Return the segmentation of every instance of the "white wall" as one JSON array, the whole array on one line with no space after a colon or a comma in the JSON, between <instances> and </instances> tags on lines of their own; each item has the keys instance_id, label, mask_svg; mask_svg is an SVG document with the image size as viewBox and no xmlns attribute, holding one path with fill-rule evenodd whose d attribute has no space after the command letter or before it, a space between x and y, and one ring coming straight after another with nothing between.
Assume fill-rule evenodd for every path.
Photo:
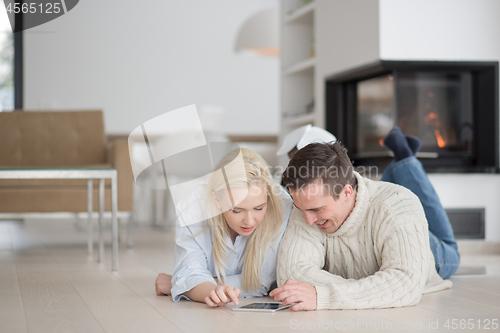
<instances>
[{"instance_id":1,"label":"white wall","mask_svg":"<svg viewBox=\"0 0 500 333\"><path fill-rule=\"evenodd\" d=\"M331 73L340 72L347 69L359 66L378 59L379 55L379 15L378 0L373 1L359 0L317 0L317 5L315 15L315 28L317 32L317 55L319 58L319 65L323 73Z\"/></svg>"},{"instance_id":2,"label":"white wall","mask_svg":"<svg viewBox=\"0 0 500 333\"><path fill-rule=\"evenodd\" d=\"M340 72L366 64L377 61L379 57L379 15L378 0L348 0L314 0L317 2L315 14L316 46L316 56L315 89L316 93L315 100L317 110L324 110L324 93L325 77ZM317 123L322 126L323 118ZM322 116L324 112L319 112Z\"/></svg>"},{"instance_id":3,"label":"white wall","mask_svg":"<svg viewBox=\"0 0 500 333\"><path fill-rule=\"evenodd\" d=\"M485 208L485 235L487 241L500 241L500 227L499 223L500 217L500 176L495 174L467 174L463 175L451 174L430 174L429 178L436 190L443 206L446 208Z\"/></svg>"},{"instance_id":4,"label":"white wall","mask_svg":"<svg viewBox=\"0 0 500 333\"><path fill-rule=\"evenodd\" d=\"M479 60L486 61L491 60L498 61L500 57L500 1L494 0L380 0L380 58L386 60Z\"/></svg>"},{"instance_id":5,"label":"white wall","mask_svg":"<svg viewBox=\"0 0 500 333\"><path fill-rule=\"evenodd\" d=\"M223 106L228 113L223 126L225 132L231 134L277 134L279 129L279 60L275 58L251 58L234 54L233 46L239 28L248 17L265 8L278 6L278 0L254 0L250 1L220 0L144 1L120 0L108 1L84 0L64 16L38 27L25 31L24 40L24 108L29 109L69 109L98 108L104 110L107 133L127 133L143 122L163 113L190 104Z\"/></svg>"},{"instance_id":6,"label":"white wall","mask_svg":"<svg viewBox=\"0 0 500 333\"><path fill-rule=\"evenodd\" d=\"M431 60L472 61L500 61L500 0L380 0L380 58L386 60ZM500 175L482 174L432 174L429 178L435 187L445 208L467 208L486 207L486 221L485 232L487 241L500 241Z\"/></svg>"}]
</instances>

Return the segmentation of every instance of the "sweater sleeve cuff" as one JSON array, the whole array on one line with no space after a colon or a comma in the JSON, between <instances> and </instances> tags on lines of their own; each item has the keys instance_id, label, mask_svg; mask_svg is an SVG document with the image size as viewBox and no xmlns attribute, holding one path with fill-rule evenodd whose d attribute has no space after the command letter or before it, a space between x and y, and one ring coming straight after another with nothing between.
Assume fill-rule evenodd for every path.
<instances>
[{"instance_id":1,"label":"sweater sleeve cuff","mask_svg":"<svg viewBox=\"0 0 500 333\"><path fill-rule=\"evenodd\" d=\"M317 310L325 309L329 309L330 299L330 292L329 287L325 286L315 286L317 295Z\"/></svg>"}]
</instances>

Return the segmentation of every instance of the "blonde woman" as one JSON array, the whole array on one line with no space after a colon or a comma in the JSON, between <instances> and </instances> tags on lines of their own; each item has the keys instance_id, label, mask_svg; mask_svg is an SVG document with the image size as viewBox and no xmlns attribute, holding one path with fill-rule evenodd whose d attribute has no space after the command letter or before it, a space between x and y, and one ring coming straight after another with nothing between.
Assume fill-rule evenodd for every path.
<instances>
[{"instance_id":1,"label":"blonde woman","mask_svg":"<svg viewBox=\"0 0 500 333\"><path fill-rule=\"evenodd\" d=\"M230 302L239 304L238 297L260 296L267 295L276 280L276 260L279 243L284 233L292 207L292 201L288 194L278 185L273 182L267 164L258 154L249 149L241 148L240 152L243 158L243 164L229 163L235 154L228 153L214 169L219 171L223 165L224 172L213 172L207 186L200 186L186 198L177 208L178 213L176 235L175 254L176 260L173 276L161 273L156 282L156 294L171 294L174 301L186 299L205 303L212 307L223 306ZM191 223L190 219L194 219L203 209L211 217L201 223Z\"/></svg>"}]
</instances>

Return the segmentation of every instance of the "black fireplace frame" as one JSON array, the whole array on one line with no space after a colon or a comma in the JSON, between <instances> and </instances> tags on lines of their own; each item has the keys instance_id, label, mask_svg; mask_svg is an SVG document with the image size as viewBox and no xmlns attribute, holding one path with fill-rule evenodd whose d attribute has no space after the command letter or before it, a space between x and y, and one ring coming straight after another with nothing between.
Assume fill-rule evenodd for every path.
<instances>
[{"instance_id":1,"label":"black fireplace frame","mask_svg":"<svg viewBox=\"0 0 500 333\"><path fill-rule=\"evenodd\" d=\"M369 157L359 156L356 151L356 115L357 105L356 86L357 82L387 74L395 74L399 71L421 71L441 73L458 72L468 72L472 73L474 128L474 155L460 158L454 157L420 158L427 172L453 172L464 173L468 172L485 173L500 173L499 158L499 62L465 62L443 61L388 61L382 60L371 64L326 77L325 82L325 113L326 129L335 134L338 139L345 144L349 151L349 155L355 166L375 166L383 168L393 159L389 156Z\"/></svg>"}]
</instances>

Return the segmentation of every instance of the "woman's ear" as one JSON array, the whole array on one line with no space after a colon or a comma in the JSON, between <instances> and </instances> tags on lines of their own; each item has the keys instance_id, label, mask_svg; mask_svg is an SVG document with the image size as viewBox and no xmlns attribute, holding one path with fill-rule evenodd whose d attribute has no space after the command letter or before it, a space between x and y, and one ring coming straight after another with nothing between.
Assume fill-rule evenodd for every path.
<instances>
[{"instance_id":1,"label":"woman's ear","mask_svg":"<svg viewBox=\"0 0 500 333\"><path fill-rule=\"evenodd\" d=\"M219 196L213 191L212 190L213 200L214 202L219 209L221 209L221 201Z\"/></svg>"}]
</instances>

